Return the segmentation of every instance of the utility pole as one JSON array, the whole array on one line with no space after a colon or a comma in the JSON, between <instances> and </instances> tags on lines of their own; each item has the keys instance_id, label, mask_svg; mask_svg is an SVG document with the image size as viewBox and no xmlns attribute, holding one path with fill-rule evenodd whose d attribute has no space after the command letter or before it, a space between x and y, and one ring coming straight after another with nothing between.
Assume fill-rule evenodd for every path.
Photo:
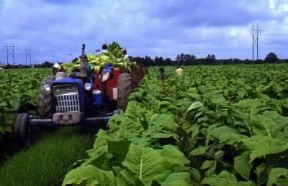
<instances>
[{"instance_id":1,"label":"utility pole","mask_svg":"<svg viewBox=\"0 0 288 186\"><path fill-rule=\"evenodd\" d=\"M13 65L15 65L15 54L14 56L15 47L13 43L12 49L12 53L13 61Z\"/></svg>"},{"instance_id":2,"label":"utility pole","mask_svg":"<svg viewBox=\"0 0 288 186\"><path fill-rule=\"evenodd\" d=\"M25 61L27 63L25 63L27 67L28 61L28 50L27 52L28 49L26 47L25 54Z\"/></svg>"},{"instance_id":3,"label":"utility pole","mask_svg":"<svg viewBox=\"0 0 288 186\"><path fill-rule=\"evenodd\" d=\"M12 56L12 63L15 64L15 47L17 47L13 44L14 45L7 45L3 47L6 48L6 60L8 66L9 64L9 56L13 55Z\"/></svg>"},{"instance_id":4,"label":"utility pole","mask_svg":"<svg viewBox=\"0 0 288 186\"><path fill-rule=\"evenodd\" d=\"M29 47L29 57L30 67L31 65L31 49Z\"/></svg>"},{"instance_id":5,"label":"utility pole","mask_svg":"<svg viewBox=\"0 0 288 186\"><path fill-rule=\"evenodd\" d=\"M6 62L8 67L9 63L9 59L8 61L9 57L9 51L7 46L5 46L6 48Z\"/></svg>"},{"instance_id":6,"label":"utility pole","mask_svg":"<svg viewBox=\"0 0 288 186\"><path fill-rule=\"evenodd\" d=\"M257 25L256 33L256 37L257 51L257 61L259 58L258 59L259 55L258 56L259 52L259 47L258 43L259 39L259 35L261 32L260 28L259 30L259 25Z\"/></svg>"},{"instance_id":7,"label":"utility pole","mask_svg":"<svg viewBox=\"0 0 288 186\"><path fill-rule=\"evenodd\" d=\"M254 62L254 49L255 39L254 35L255 37L255 30L254 25L253 25L250 31L250 32L252 35L252 59Z\"/></svg>"},{"instance_id":8,"label":"utility pole","mask_svg":"<svg viewBox=\"0 0 288 186\"><path fill-rule=\"evenodd\" d=\"M26 47L25 52L26 65L28 65L28 57L29 59L29 63L31 67L31 61L32 61L31 57L32 59L31 54L31 49L30 48L27 48Z\"/></svg>"},{"instance_id":9,"label":"utility pole","mask_svg":"<svg viewBox=\"0 0 288 186\"><path fill-rule=\"evenodd\" d=\"M259 35L261 32L260 28L259 30L259 26L258 24L256 29L254 25L253 25L250 31L252 36L252 58L253 62L255 58L254 59L255 44L256 42L256 60L260 59L259 58Z\"/></svg>"}]
</instances>

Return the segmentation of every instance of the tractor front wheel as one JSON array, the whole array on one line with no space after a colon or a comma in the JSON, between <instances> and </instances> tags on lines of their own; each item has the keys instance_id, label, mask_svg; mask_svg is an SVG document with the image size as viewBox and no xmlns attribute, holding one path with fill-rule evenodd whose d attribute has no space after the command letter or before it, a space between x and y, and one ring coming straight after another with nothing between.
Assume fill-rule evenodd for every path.
<instances>
[{"instance_id":1,"label":"tractor front wheel","mask_svg":"<svg viewBox=\"0 0 288 186\"><path fill-rule=\"evenodd\" d=\"M31 143L31 138L32 129L30 125L29 124L29 119L30 119L28 114L26 113L21 113L17 115L15 126L15 131L16 135L19 145L24 146L29 146Z\"/></svg>"},{"instance_id":2,"label":"tractor front wheel","mask_svg":"<svg viewBox=\"0 0 288 186\"><path fill-rule=\"evenodd\" d=\"M37 114L42 118L51 118L53 113L53 102L54 104L52 89L50 91L45 90L44 86L47 85L48 85L52 88L53 76L48 76L41 81L41 85L38 96L37 110Z\"/></svg>"},{"instance_id":3,"label":"tractor front wheel","mask_svg":"<svg viewBox=\"0 0 288 186\"><path fill-rule=\"evenodd\" d=\"M132 79L130 74L128 73L123 73L119 76L118 83L118 101L117 99L118 107L119 109L123 109L123 111L126 107L128 102L128 98L129 94L132 90Z\"/></svg>"}]
</instances>

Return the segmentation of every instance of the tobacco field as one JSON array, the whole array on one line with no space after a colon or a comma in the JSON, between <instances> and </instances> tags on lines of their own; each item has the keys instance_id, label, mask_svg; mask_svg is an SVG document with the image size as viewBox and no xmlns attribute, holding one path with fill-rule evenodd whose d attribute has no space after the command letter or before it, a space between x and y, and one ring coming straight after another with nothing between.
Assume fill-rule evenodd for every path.
<instances>
[{"instance_id":1,"label":"tobacco field","mask_svg":"<svg viewBox=\"0 0 288 186\"><path fill-rule=\"evenodd\" d=\"M0 77L1 81L0 86L0 138L6 132L11 132L13 125L15 121L16 112L20 111L24 109L28 106L36 105L36 99L38 92L39 85L42 78L50 74L52 70L48 69L6 69L0 71Z\"/></svg>"},{"instance_id":2,"label":"tobacco field","mask_svg":"<svg viewBox=\"0 0 288 186\"><path fill-rule=\"evenodd\" d=\"M63 185L202 185L213 185L217 186L230 185L284 185L288 183L288 117L288 79L288 65L239 65L235 66L197 66L185 68L184 77L176 77L174 67L165 68L170 77L162 83L157 77L158 68L151 68L139 87L130 96L130 100L125 113L113 116L108 123L108 130L101 130L97 133L93 148L87 151L89 158L78 161L76 167L68 172L63 181Z\"/></svg>"},{"instance_id":3,"label":"tobacco field","mask_svg":"<svg viewBox=\"0 0 288 186\"><path fill-rule=\"evenodd\" d=\"M169 79L162 81L158 79L158 68L152 67L140 84L130 95L127 108L124 113L115 115L110 119L106 129L101 129L96 133L93 147L87 150L87 158L78 160L69 168L63 180L58 181L63 185L178 185L212 185L216 186L231 185L283 185L287 185L288 177L288 65L284 64L264 65L200 66L184 67L184 77L176 76L174 67L164 67ZM40 80L52 72L48 69L20 69L0 71L1 82L0 87L0 135L12 130L16 112L22 109L22 105L35 105ZM41 139L36 145L41 145Z\"/></svg>"}]
</instances>

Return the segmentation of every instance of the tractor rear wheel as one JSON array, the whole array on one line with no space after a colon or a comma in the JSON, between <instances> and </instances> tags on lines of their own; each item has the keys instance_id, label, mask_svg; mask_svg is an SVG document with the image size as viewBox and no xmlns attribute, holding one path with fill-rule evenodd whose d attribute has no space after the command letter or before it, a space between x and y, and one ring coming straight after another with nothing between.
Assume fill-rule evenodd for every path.
<instances>
[{"instance_id":1,"label":"tractor rear wheel","mask_svg":"<svg viewBox=\"0 0 288 186\"><path fill-rule=\"evenodd\" d=\"M132 81L131 74L124 72L126 73L122 73L119 77L117 85L118 84L117 90L118 88L118 100L117 98L118 107L119 109L123 109L123 111L126 107L128 102L128 98L129 94L132 90Z\"/></svg>"},{"instance_id":2,"label":"tractor rear wheel","mask_svg":"<svg viewBox=\"0 0 288 186\"><path fill-rule=\"evenodd\" d=\"M19 145L23 147L28 146L31 144L31 138L32 128L29 124L29 115L26 113L21 113L17 115L15 126L15 131L17 139Z\"/></svg>"},{"instance_id":3,"label":"tractor rear wheel","mask_svg":"<svg viewBox=\"0 0 288 186\"><path fill-rule=\"evenodd\" d=\"M53 113L54 99L52 90L49 91L45 90L44 86L48 84L51 88L52 87L52 83L54 79L53 76L48 76L41 81L41 86L38 95L37 112L38 115L42 118L51 118Z\"/></svg>"}]
</instances>

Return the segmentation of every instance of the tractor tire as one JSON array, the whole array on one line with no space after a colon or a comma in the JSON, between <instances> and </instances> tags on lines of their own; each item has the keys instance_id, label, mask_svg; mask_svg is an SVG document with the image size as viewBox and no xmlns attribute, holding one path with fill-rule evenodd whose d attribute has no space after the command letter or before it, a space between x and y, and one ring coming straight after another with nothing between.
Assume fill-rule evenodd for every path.
<instances>
[{"instance_id":1,"label":"tractor tire","mask_svg":"<svg viewBox=\"0 0 288 186\"><path fill-rule=\"evenodd\" d=\"M144 65L138 64L135 68L131 73L132 77L132 84L133 88L137 87L140 82L145 75L146 73L146 69Z\"/></svg>"},{"instance_id":2,"label":"tractor tire","mask_svg":"<svg viewBox=\"0 0 288 186\"><path fill-rule=\"evenodd\" d=\"M30 119L28 114L26 113L21 113L17 115L15 126L15 131L18 144L19 145L22 147L30 146L31 144L31 140L32 128L29 124L29 119Z\"/></svg>"},{"instance_id":3,"label":"tractor tire","mask_svg":"<svg viewBox=\"0 0 288 186\"><path fill-rule=\"evenodd\" d=\"M41 81L41 83L38 95L37 112L38 116L41 118L51 118L54 110L54 98L52 90L48 92L44 90L44 86L45 84L49 84L51 86L54 79L53 76L48 76Z\"/></svg>"},{"instance_id":4,"label":"tractor tire","mask_svg":"<svg viewBox=\"0 0 288 186\"><path fill-rule=\"evenodd\" d=\"M117 90L118 88L118 96L117 101L119 110L120 109L125 110L126 107L128 102L128 97L133 88L132 87L132 81L131 74L124 72L119 77L117 85L118 85Z\"/></svg>"}]
</instances>

